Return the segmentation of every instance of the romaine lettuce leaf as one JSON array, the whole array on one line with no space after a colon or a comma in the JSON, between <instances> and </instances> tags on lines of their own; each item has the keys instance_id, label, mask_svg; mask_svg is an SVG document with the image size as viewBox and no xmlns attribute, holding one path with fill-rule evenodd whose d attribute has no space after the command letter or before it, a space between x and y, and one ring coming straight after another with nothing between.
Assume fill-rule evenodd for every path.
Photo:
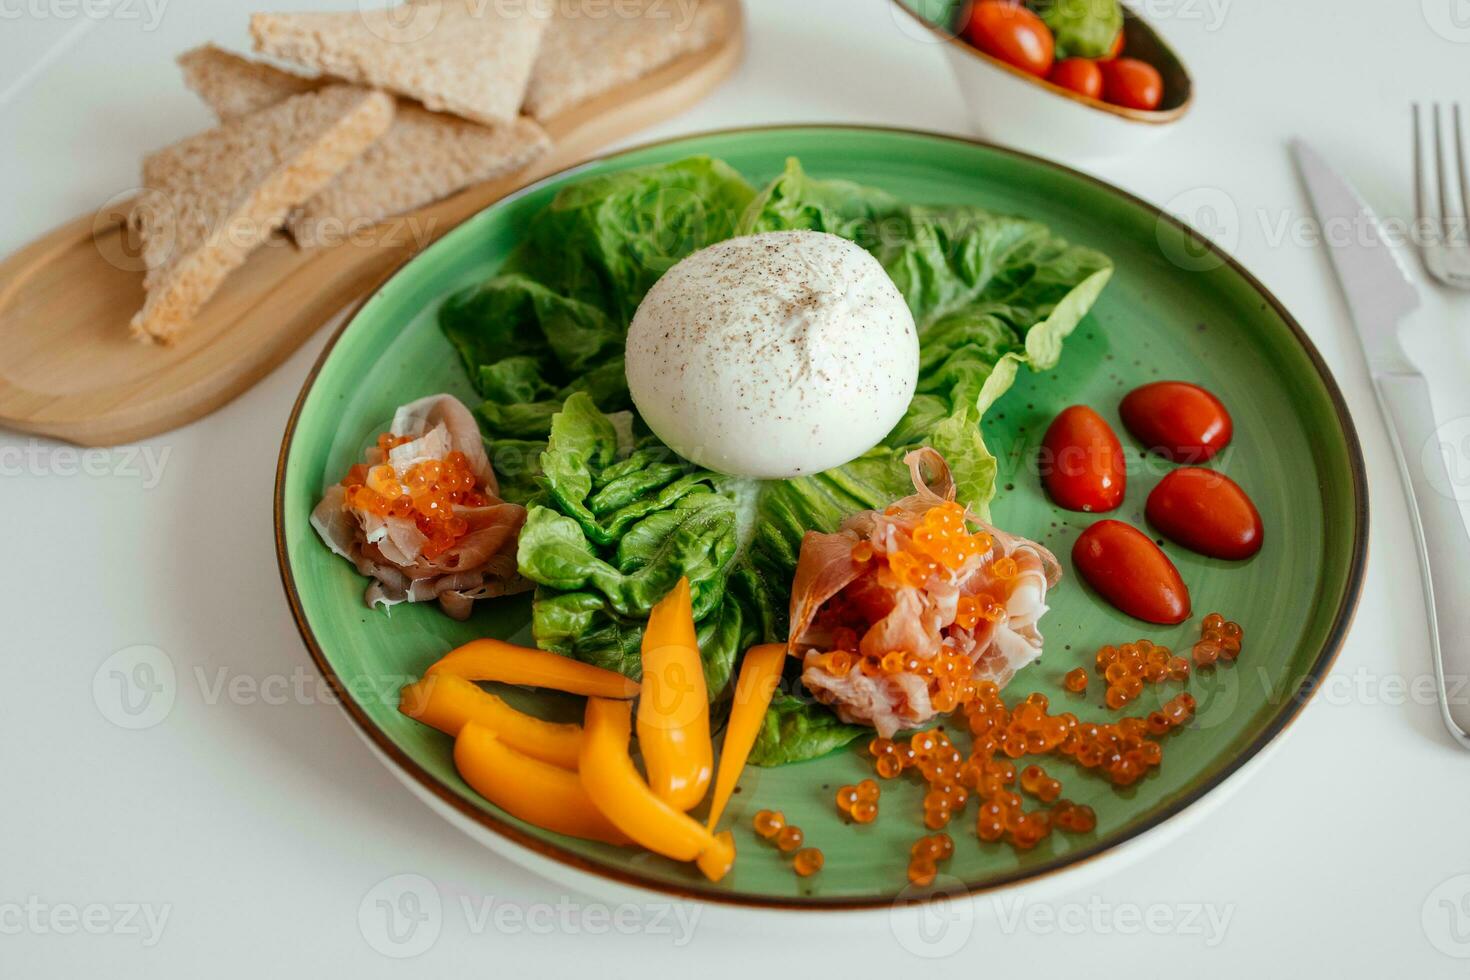
<instances>
[{"instance_id":1,"label":"romaine lettuce leaf","mask_svg":"<svg viewBox=\"0 0 1470 980\"><path fill-rule=\"evenodd\" d=\"M616 428L585 393L577 393L554 418L539 481L545 491L531 499L517 549L520 574L539 585L533 601L533 635L540 646L638 678L640 636L650 610L683 577L689 578L711 698L723 696L737 654L756 640L767 616L748 614L757 598L751 588L732 589L729 582L739 548L737 498L715 474L693 468L661 446L648 445L620 457Z\"/></svg>"},{"instance_id":2,"label":"romaine lettuce leaf","mask_svg":"<svg viewBox=\"0 0 1470 980\"><path fill-rule=\"evenodd\" d=\"M788 694L778 693L772 701L747 761L755 766L772 767L818 758L836 750L869 733L871 729L845 723L823 705Z\"/></svg>"}]
</instances>

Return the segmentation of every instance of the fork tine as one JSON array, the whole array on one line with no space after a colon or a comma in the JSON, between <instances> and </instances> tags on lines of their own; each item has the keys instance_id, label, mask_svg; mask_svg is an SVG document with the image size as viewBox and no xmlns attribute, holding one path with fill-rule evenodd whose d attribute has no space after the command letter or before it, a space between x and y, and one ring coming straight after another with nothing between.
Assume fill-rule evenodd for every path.
<instances>
[{"instance_id":1,"label":"fork tine","mask_svg":"<svg viewBox=\"0 0 1470 980\"><path fill-rule=\"evenodd\" d=\"M1453 106L1454 122L1454 135L1460 195L1459 239L1463 245L1470 236L1470 169L1467 165L1466 151L1462 126L1461 104L1457 103Z\"/></svg>"},{"instance_id":2,"label":"fork tine","mask_svg":"<svg viewBox=\"0 0 1470 980\"><path fill-rule=\"evenodd\" d=\"M1451 214L1452 204L1450 198L1447 177L1449 171L1445 150L1445 141L1442 130L1442 115L1440 103L1435 103L1433 125L1435 149L1436 179L1439 204L1439 236L1442 241L1451 238L1452 222Z\"/></svg>"},{"instance_id":3,"label":"fork tine","mask_svg":"<svg viewBox=\"0 0 1470 980\"><path fill-rule=\"evenodd\" d=\"M1413 179L1417 224L1426 236L1432 233L1432 220L1430 216L1430 206L1427 198L1426 173L1423 156L1423 137L1421 123L1421 105L1416 102L1412 104L1413 134Z\"/></svg>"}]
</instances>

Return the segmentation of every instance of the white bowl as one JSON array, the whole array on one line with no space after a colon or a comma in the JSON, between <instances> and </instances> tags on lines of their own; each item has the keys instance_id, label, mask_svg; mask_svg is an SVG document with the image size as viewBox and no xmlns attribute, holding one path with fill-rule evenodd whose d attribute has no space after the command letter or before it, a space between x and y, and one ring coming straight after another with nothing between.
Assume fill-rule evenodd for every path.
<instances>
[{"instance_id":1,"label":"white bowl","mask_svg":"<svg viewBox=\"0 0 1470 980\"><path fill-rule=\"evenodd\" d=\"M1090 162L1128 155L1158 141L1187 112L1192 100L1192 82L1180 59L1143 19L1125 7L1125 56L1140 58L1158 68L1164 80L1164 97L1159 110L1140 110L1114 105L1073 92L984 53L959 36L952 27L916 12L912 0L892 0L897 10L942 44L978 136L1042 156L1072 162Z\"/></svg>"}]
</instances>

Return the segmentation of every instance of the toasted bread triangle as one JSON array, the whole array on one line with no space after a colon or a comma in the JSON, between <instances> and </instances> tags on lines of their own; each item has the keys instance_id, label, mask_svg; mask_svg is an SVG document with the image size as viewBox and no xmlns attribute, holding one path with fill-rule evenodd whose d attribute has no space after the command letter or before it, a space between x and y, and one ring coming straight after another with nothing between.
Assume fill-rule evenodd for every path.
<instances>
[{"instance_id":1,"label":"toasted bread triangle","mask_svg":"<svg viewBox=\"0 0 1470 980\"><path fill-rule=\"evenodd\" d=\"M525 166L548 149L551 143L539 125L524 117L489 127L428 110L402 99L389 131L321 192L292 214L286 226L301 246L328 244L359 233L363 226L431 203L471 184L501 176ZM179 58L187 84L224 120L271 105L319 82L206 45Z\"/></svg>"},{"instance_id":2,"label":"toasted bread triangle","mask_svg":"<svg viewBox=\"0 0 1470 980\"><path fill-rule=\"evenodd\" d=\"M631 82L683 55L713 45L727 29L728 4L714 0L695 0L691 3L672 3L665 0L622 0L612 5L605 0L559 0L553 21L548 25L527 91L524 109L527 114L542 121L623 84Z\"/></svg>"},{"instance_id":3,"label":"toasted bread triangle","mask_svg":"<svg viewBox=\"0 0 1470 980\"><path fill-rule=\"evenodd\" d=\"M250 22L256 50L354 83L384 89L418 100L429 110L449 112L485 124L509 121L518 115L548 17L539 3L498 4L484 0L417 0L397 6L336 13L254 14Z\"/></svg>"},{"instance_id":4,"label":"toasted bread triangle","mask_svg":"<svg viewBox=\"0 0 1470 980\"><path fill-rule=\"evenodd\" d=\"M288 98L282 103L223 124L148 156L144 163L144 188L129 219L140 235L145 265L146 304L131 322L136 337L167 343L175 338L233 270L283 222L292 209L315 195L387 130L395 113L392 97L348 86L333 86Z\"/></svg>"}]
</instances>

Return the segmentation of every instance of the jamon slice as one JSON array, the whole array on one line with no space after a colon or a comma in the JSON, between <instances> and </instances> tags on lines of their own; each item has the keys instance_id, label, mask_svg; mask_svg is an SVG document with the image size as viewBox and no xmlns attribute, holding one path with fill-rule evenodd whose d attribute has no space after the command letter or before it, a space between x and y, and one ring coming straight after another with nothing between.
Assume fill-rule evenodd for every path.
<instances>
[{"instance_id":1,"label":"jamon slice","mask_svg":"<svg viewBox=\"0 0 1470 980\"><path fill-rule=\"evenodd\" d=\"M453 452L464 453L483 505L453 507L453 513L467 523L466 533L448 550L430 557L426 550L429 540L412 517L379 514L349 504L347 489L341 483L330 486L311 516L311 524L333 552L351 561L360 573L373 579L364 596L368 607L437 600L445 613L456 619L467 619L475 600L529 590L531 586L516 570L516 541L526 516L525 508L498 500L498 488L473 415L456 397L439 394L404 406L397 410L389 434L407 440L385 452L375 445L364 454L368 467L390 466L400 483L421 463L444 460Z\"/></svg>"},{"instance_id":2,"label":"jamon slice","mask_svg":"<svg viewBox=\"0 0 1470 980\"><path fill-rule=\"evenodd\" d=\"M1042 652L1038 622L1046 610L1046 592L1060 580L1060 565L1046 548L982 523L953 504L956 490L947 465L938 453L926 447L906 456L917 492L884 510L854 514L836 534L809 533L803 541L791 597L791 653L803 658L803 683L846 721L873 725L885 738L901 728L912 728L955 706L953 687L925 674L926 667L943 672L962 666L974 681L992 681L1001 687ZM968 550L923 572L929 544L915 543L933 530L933 512L958 525ZM978 526L978 535L964 532Z\"/></svg>"}]
</instances>

